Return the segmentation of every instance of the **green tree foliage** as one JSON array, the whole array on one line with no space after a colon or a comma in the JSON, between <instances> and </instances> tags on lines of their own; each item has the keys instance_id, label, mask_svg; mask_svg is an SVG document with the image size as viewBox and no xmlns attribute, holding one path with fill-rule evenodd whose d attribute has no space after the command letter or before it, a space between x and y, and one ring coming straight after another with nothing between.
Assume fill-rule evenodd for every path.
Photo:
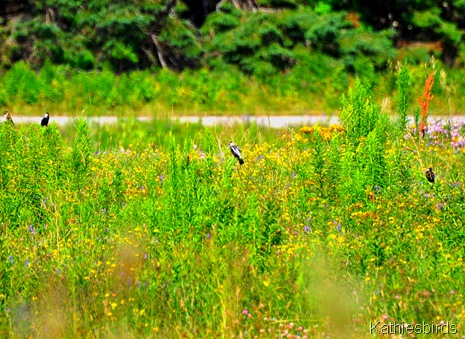
<instances>
[{"instance_id":1,"label":"green tree foliage","mask_svg":"<svg viewBox=\"0 0 465 339\"><path fill-rule=\"evenodd\" d=\"M161 61L156 55L170 54L171 58L167 63L174 68L182 68L185 63L189 64L190 59L198 57L201 51L196 45L192 29L188 27L186 22L175 15L170 16L175 2L141 0L123 1L110 0L85 2L61 0L57 1L47 0L45 1L31 1L27 10L19 16L19 20L11 20L6 29L12 39L1 46L3 51L7 53L12 61L23 59L40 66L48 59L55 63L62 63L83 69L89 69L109 65L117 71L150 66ZM159 45L154 44L154 38L161 36Z\"/></svg>"},{"instance_id":2,"label":"green tree foliage","mask_svg":"<svg viewBox=\"0 0 465 339\"><path fill-rule=\"evenodd\" d=\"M305 57L299 53L300 47L304 46L306 53L327 55L335 59L340 57L349 70L355 70L355 60L364 56L365 66L372 64L377 67L384 67L387 60L395 55L390 38L393 31L372 32L363 28L356 28L347 20L345 12L333 12L326 14L318 14L310 8L302 6L294 10L284 10L274 13L251 13L241 12L235 9L229 9L226 14L220 13L211 14L201 31L207 38L207 45L212 54L220 54L226 62L236 64L246 73L253 74L273 73L291 68L303 61ZM224 15L228 18L226 26L221 19Z\"/></svg>"},{"instance_id":3,"label":"green tree foliage","mask_svg":"<svg viewBox=\"0 0 465 339\"><path fill-rule=\"evenodd\" d=\"M241 1L226 4L217 11L213 11L210 5L203 14L207 19L199 31L194 24L200 21L192 19L194 3L175 1L147 1L134 0L123 2L114 0L82 2L78 1L30 1L30 6L18 15L18 20L9 20L7 25L1 27L0 34L7 37L0 47L6 58L2 59L2 64L23 60L37 66L43 66L47 59L56 64L65 64L82 70L109 67L118 72L136 68L157 67L167 67L177 70L204 65L215 66L219 57L224 62L237 65L243 72L264 77L271 74L289 69L302 61L301 53L295 53L299 46L304 46L306 53L321 53L336 58L342 58L348 68L354 70L354 59L360 56L368 57L366 61L378 67L393 54L390 39L392 32L372 32L364 28L360 29L347 20L345 12L333 11L336 7L333 1L319 1L308 4L300 1L266 1L259 3L260 11L245 11ZM360 34L365 36L358 40Z\"/></svg>"},{"instance_id":4,"label":"green tree foliage","mask_svg":"<svg viewBox=\"0 0 465 339\"><path fill-rule=\"evenodd\" d=\"M433 1L433 0L396 1L392 0L386 1L381 0L367 1L353 1L352 9L361 14L361 20L376 29L389 28L394 28L397 33L397 40L408 45L413 42L439 42L441 46L435 47L435 50L440 52L442 61L450 66L452 66L464 61L465 53L464 43L465 15L465 2L460 0ZM416 53L424 48L421 45L413 49L412 53Z\"/></svg>"},{"instance_id":5,"label":"green tree foliage","mask_svg":"<svg viewBox=\"0 0 465 339\"><path fill-rule=\"evenodd\" d=\"M319 64L328 74L339 73L343 69L366 79L373 85L377 80L375 75L377 71L386 67L386 61L397 56L394 43L407 50L399 56L415 61L423 61L431 54L440 54L442 61L451 66L464 60L465 1L413 1L405 2L376 0L372 1L360 0L349 2L329 0L207 0L200 2L189 0L93 0L84 2L79 0L45 0L17 1L6 0L0 9L0 65L10 69L17 61L26 61L34 69L41 68L49 59L52 64L60 64L83 70L108 69L119 73L134 69L165 68L181 71L185 69L210 68L224 69L225 65L236 65L244 74L256 76L267 83L271 75L291 72L298 67L312 67L308 62L312 55L325 61ZM24 92L26 102L33 103L39 99ZM0 90L0 103L6 103L8 94ZM344 80L332 79L336 86L346 85ZM322 80L315 78L308 82L316 83ZM315 72L315 67L307 72Z\"/></svg>"}]
</instances>

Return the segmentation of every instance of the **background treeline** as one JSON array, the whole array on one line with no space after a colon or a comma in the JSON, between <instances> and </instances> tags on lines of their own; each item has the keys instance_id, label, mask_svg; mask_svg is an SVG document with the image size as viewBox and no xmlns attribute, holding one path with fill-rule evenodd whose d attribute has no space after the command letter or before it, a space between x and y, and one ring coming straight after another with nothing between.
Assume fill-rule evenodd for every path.
<instances>
[{"instance_id":1,"label":"background treeline","mask_svg":"<svg viewBox=\"0 0 465 339\"><path fill-rule=\"evenodd\" d=\"M83 1L77 0L5 0L0 5L0 76L5 76L20 61L27 63L17 67L37 71L45 66L60 65L49 77L41 80L41 87L54 79L56 83L51 93L55 101L60 100L60 79L50 76L59 72L65 80L81 71L108 72L131 75L138 87L141 76L149 85L128 96L140 103L155 100L153 80L137 73L148 69L151 74L165 68L177 72L189 70L195 72L195 87L204 87L202 95L195 95L203 108L210 109L203 101L220 102L227 110L242 92L251 90L265 97L278 96L293 103L302 95L302 89L329 97L336 98L348 87L350 75L362 76L377 86L379 72L388 69L390 60L402 60L416 66L428 61L432 54L446 66L460 68L464 60L465 1L411 1L259 0L202 0L132 0L128 1L106 0ZM20 95L20 102L27 105L46 100L50 93L37 92L29 96L18 90L2 89L0 93L0 105L13 105L17 103L13 97ZM213 73L213 79L229 74L223 92L232 97L221 101L221 92L207 87ZM107 93L100 93L108 107L120 104ZM334 109L338 104L330 101L316 107ZM176 107L176 98L171 97L163 104L167 107ZM94 101L93 95L87 97L87 105ZM28 82L18 87L35 87ZM2 77L0 84L5 85L9 80ZM263 83L272 90L262 90ZM233 91L239 82L240 91ZM20 73L21 79L30 75ZM208 74L196 73L200 69ZM117 97L129 95L118 93ZM178 76L177 81L185 81Z\"/></svg>"},{"instance_id":2,"label":"background treeline","mask_svg":"<svg viewBox=\"0 0 465 339\"><path fill-rule=\"evenodd\" d=\"M6 0L0 5L2 66L8 66L19 60L25 60L39 67L48 59L57 64L65 64L83 69L89 69L109 66L116 71L154 67L167 67L179 70L207 65L216 67L220 64L237 64L242 71L259 75L283 70L308 61L309 52L319 53L341 61L344 67L357 71L368 66L385 67L386 60L396 55L395 46L408 46L416 40L417 54L433 50L450 66L463 61L465 51L463 33L465 26L465 1L402 1L268 0L195 1L189 0L138 0L122 1L112 0L84 1L40 0L18 1Z\"/></svg>"}]
</instances>

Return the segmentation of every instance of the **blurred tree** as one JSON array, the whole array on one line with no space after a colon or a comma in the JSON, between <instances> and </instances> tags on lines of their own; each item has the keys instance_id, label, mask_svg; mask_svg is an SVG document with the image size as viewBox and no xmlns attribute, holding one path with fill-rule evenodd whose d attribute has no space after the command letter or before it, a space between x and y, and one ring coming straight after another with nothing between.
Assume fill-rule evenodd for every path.
<instances>
[{"instance_id":1,"label":"blurred tree","mask_svg":"<svg viewBox=\"0 0 465 339\"><path fill-rule=\"evenodd\" d=\"M244 72L265 74L287 70L299 62L293 49L303 45L309 53L316 52L342 59L348 68L356 71L367 60L376 68L381 68L386 59L382 54L393 57L392 42L399 47L420 43L432 44L427 50L439 50L443 61L451 66L464 61L465 0L352 0L130 0L126 1L118 0L5 0L0 3L0 65L10 66L21 59L40 68L47 59L58 64L66 64L82 69L104 68L109 67L118 72L134 69L153 67L169 68L180 71L187 67L194 68L204 65L213 65L218 57L225 62L239 65Z\"/></svg>"},{"instance_id":2,"label":"blurred tree","mask_svg":"<svg viewBox=\"0 0 465 339\"><path fill-rule=\"evenodd\" d=\"M443 1L429 0L359 0L354 2L353 10L361 14L361 20L367 23L377 29L393 28L397 31L396 40L400 45L404 45L414 42L440 42L441 55L442 61L449 66L454 66L458 57L463 63L465 55L464 35L465 23L465 0L447 0Z\"/></svg>"},{"instance_id":3,"label":"blurred tree","mask_svg":"<svg viewBox=\"0 0 465 339\"><path fill-rule=\"evenodd\" d=\"M12 62L21 59L40 66L48 59L56 63L64 63L84 69L111 65L116 72L136 68L144 68L157 63L161 66L181 70L187 66L196 66L202 49L197 47L195 32L186 21L179 17L175 11L176 0L163 1L159 0L132 0L128 1L106 0L94 0L85 3L79 0L32 0L22 5L12 5L7 1L3 10L8 21L13 14L16 20L9 20L7 27L11 40L2 44L1 49L9 55ZM190 46L183 51L183 46Z\"/></svg>"}]
</instances>

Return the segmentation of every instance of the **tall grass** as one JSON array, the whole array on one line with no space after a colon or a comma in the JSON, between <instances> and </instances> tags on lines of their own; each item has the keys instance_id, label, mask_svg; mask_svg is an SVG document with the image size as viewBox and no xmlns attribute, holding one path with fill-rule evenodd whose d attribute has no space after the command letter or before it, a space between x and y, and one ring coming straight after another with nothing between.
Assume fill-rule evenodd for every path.
<instances>
[{"instance_id":1,"label":"tall grass","mask_svg":"<svg viewBox=\"0 0 465 339\"><path fill-rule=\"evenodd\" d=\"M399 67L397 83L398 96L397 108L398 114L398 123L400 126L400 130L403 134L406 132L408 123L408 116L411 97L411 93L412 77L408 68L406 64L401 64L403 65Z\"/></svg>"},{"instance_id":2,"label":"tall grass","mask_svg":"<svg viewBox=\"0 0 465 339\"><path fill-rule=\"evenodd\" d=\"M112 128L95 129L82 119L63 136L53 122L49 127L0 125L0 314L1 336L35 337L221 337L370 337L369 322L450 323L463 333L463 292L464 268L463 229L465 192L463 178L464 148L450 146L450 135L426 134L425 138L404 138L372 99L369 89L360 80L343 101L343 126L314 126L275 135L252 125L242 130L158 124L152 127L128 120ZM232 139L240 146L246 164L240 166L226 145ZM423 165L431 163L437 176L434 185L425 181Z\"/></svg>"},{"instance_id":3,"label":"tall grass","mask_svg":"<svg viewBox=\"0 0 465 339\"><path fill-rule=\"evenodd\" d=\"M304 63L287 72L269 76L263 81L244 75L233 66L223 66L216 69L205 69L176 73L166 70L148 71L138 71L117 75L107 70L82 72L63 66L57 66L47 63L37 72L24 62L15 63L10 69L0 74L0 106L10 110L14 114L36 114L48 111L56 115L80 115L84 109L85 115L119 115L123 116L146 115L162 117L167 115L186 114L286 114L331 113L339 109L339 98L348 85L355 82L352 76L344 72L344 67L316 53ZM399 94L400 101L396 103L403 117L407 112L405 97L409 97L411 102L422 96L423 82L432 69L437 70L436 74L442 74L443 84L432 89L432 93L438 99L429 108L431 114L462 113L463 102L461 96L450 96L451 82L457 91L465 87L461 70L444 70L436 61L426 64L409 67L411 88L405 72L399 72L394 68L384 74L374 73L366 83L376 101Z\"/></svg>"}]
</instances>

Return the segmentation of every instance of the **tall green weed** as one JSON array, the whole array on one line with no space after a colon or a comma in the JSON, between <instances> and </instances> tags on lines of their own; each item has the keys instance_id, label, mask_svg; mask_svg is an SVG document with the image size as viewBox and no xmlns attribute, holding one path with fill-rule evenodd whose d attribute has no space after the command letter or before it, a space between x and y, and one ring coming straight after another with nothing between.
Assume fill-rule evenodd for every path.
<instances>
[{"instance_id":1,"label":"tall green weed","mask_svg":"<svg viewBox=\"0 0 465 339\"><path fill-rule=\"evenodd\" d=\"M399 69L398 73L397 86L397 92L398 90L397 99L397 106L398 122L401 133L405 133L407 131L408 117L408 110L412 99L411 95L412 77L406 64L404 63Z\"/></svg>"}]
</instances>

